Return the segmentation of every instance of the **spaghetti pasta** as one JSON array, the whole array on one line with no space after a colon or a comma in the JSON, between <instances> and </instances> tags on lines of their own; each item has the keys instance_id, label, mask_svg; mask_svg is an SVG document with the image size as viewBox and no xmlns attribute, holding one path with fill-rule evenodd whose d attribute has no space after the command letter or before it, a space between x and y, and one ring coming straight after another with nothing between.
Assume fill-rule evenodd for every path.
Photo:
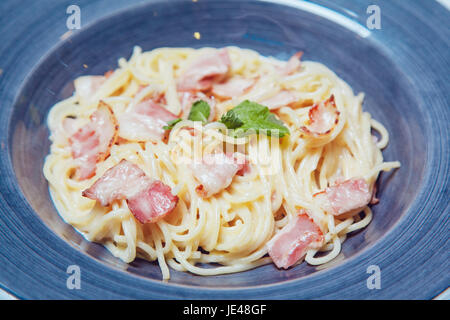
<instances>
[{"instance_id":1,"label":"spaghetti pasta","mask_svg":"<svg viewBox=\"0 0 450 320\"><path fill-rule=\"evenodd\" d=\"M362 109L363 94L355 95L349 85L322 64L303 60L299 69L290 74L279 73L287 63L271 57L264 57L251 50L234 47L226 47L231 64L228 76L254 80L253 84L239 96L223 98L212 94L214 102L214 121L204 124L183 117L164 139L151 139L136 141L120 138L111 146L109 156L96 164L95 174L86 180L77 179L74 173L78 165L70 146L70 136L64 126L64 120L68 118L77 119L78 127L88 123L100 100L110 106L116 118L127 113L150 95L160 94L164 97L163 106L174 115L186 115L177 83L187 68L199 57L216 49L161 48L146 52L135 46L130 60L120 59L118 69L105 79L87 99L82 99L77 94L52 106L48 116L52 144L43 169L54 204L64 220L82 233L88 240L102 243L115 256L129 263L137 257L158 262L164 279L170 278L170 268L200 275L213 275L238 272L254 268L272 261L268 255L267 242L288 224L300 210L306 210L312 220L323 232L323 242L319 248L309 248L303 260L312 265L325 264L338 256L348 233L366 227L372 219L372 210L366 205L351 214L336 215L323 208L315 195L340 182L357 177L364 178L372 194L379 173L400 167L399 161L384 162L381 151L389 141L387 130ZM104 207L94 200L82 196L82 192L123 159L137 165L147 176L163 181L179 199L174 211L153 223L140 223L132 213L126 200L120 199ZM262 103L282 91L293 93L296 101L271 110L289 130L289 134L281 138L260 134L237 137L228 134L229 129L218 118L243 101L248 100ZM240 152L249 158L251 170L245 174L234 176L230 185L214 195L204 198L197 192L198 182L193 176L189 163L197 155L226 149ZM329 134L310 135L304 128L310 119L315 104L327 100L332 95L339 119ZM381 137L378 142L372 137L372 130L376 130Z\"/></svg>"}]
</instances>

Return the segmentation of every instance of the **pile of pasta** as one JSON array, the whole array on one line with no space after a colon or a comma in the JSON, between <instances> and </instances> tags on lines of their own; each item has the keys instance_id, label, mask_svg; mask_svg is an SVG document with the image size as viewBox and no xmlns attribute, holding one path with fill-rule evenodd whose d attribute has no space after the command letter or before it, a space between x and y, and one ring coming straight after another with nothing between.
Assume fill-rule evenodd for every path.
<instances>
[{"instance_id":1,"label":"pile of pasta","mask_svg":"<svg viewBox=\"0 0 450 320\"><path fill-rule=\"evenodd\" d=\"M73 226L89 240L101 243L115 256L129 263L137 257L158 262L164 279L170 278L169 268L201 275L216 275L243 271L273 262L280 268L288 268L304 261L312 265L321 265L337 257L348 234L367 226L373 217L369 204L377 203L375 183L380 172L400 167L399 161L384 162L381 150L388 144L389 136L385 128L362 109L363 94L355 95L349 85L321 63L301 60L300 52L287 61L262 56L254 51L236 47L216 48L161 48L145 52L136 46L130 59L120 58L117 69L100 76L85 76L75 79L75 95L54 105L47 116L52 144L43 169L54 204L65 221Z\"/></svg>"}]
</instances>

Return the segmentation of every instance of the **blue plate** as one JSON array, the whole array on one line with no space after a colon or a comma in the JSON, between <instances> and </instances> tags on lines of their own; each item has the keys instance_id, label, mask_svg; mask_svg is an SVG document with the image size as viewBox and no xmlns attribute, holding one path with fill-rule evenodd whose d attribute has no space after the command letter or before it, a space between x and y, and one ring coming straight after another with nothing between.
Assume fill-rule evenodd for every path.
<instances>
[{"instance_id":1,"label":"blue plate","mask_svg":"<svg viewBox=\"0 0 450 320\"><path fill-rule=\"evenodd\" d=\"M353 0L323 1L148 1L77 0L81 15L81 29L68 32L66 21L74 11L65 12L73 1L8 1L0 2L0 70L0 174L0 285L19 298L129 298L152 299L180 298L205 299L431 299L448 287L449 111L450 101L449 12L439 1L377 1L378 9L370 6L373 1ZM138 260L128 265L115 258L102 246L88 242L59 217L49 197L47 183L42 174L43 161L49 150L46 116L53 103L72 95L74 78L87 74L101 74L116 67L118 57L129 57L135 44L146 50L164 46L195 47L233 45L256 50L262 54L285 59L298 50L304 50L304 59L324 63L351 85L355 92L366 92L364 108L385 125L390 133L390 144L384 152L385 160L400 160L403 166L394 172L382 174L379 183L380 204L374 206L374 220L367 228L350 236L335 264L324 269L303 264L282 272L271 265L236 274L208 277L173 271L170 282L162 282L159 268L156 264ZM81 272L81 289L67 289L70 265L79 265ZM376 265L381 273L380 288L370 289L372 270ZM374 18L379 8L381 21L378 30ZM200 39L194 38L194 32L200 32Z\"/></svg>"}]
</instances>

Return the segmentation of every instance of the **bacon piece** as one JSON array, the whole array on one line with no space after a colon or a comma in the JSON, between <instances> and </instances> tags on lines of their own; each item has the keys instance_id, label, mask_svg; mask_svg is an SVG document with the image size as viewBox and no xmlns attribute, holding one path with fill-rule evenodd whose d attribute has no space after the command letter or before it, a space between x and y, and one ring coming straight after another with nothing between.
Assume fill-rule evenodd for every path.
<instances>
[{"instance_id":1,"label":"bacon piece","mask_svg":"<svg viewBox=\"0 0 450 320\"><path fill-rule=\"evenodd\" d=\"M177 119L177 117L169 111L157 103L150 99L141 102L128 111L119 115L118 119L119 125L119 135L123 138L132 141L162 140L165 134L164 126L166 126L169 121Z\"/></svg>"},{"instance_id":2,"label":"bacon piece","mask_svg":"<svg viewBox=\"0 0 450 320\"><path fill-rule=\"evenodd\" d=\"M121 160L118 164L108 170L89 188L83 191L82 195L91 199L96 200L103 206L108 206L115 200L119 200L134 196L147 187L151 181L138 166L126 160Z\"/></svg>"},{"instance_id":3,"label":"bacon piece","mask_svg":"<svg viewBox=\"0 0 450 320\"><path fill-rule=\"evenodd\" d=\"M82 192L83 196L97 201L103 206L109 206L113 201L126 199L129 209L138 221L142 223L151 223L159 220L169 213L173 211L177 204L179 198L171 193L171 188L160 181L151 179L136 165L126 160L121 160L121 162L113 167L107 170L102 177L95 182L91 187Z\"/></svg>"},{"instance_id":4,"label":"bacon piece","mask_svg":"<svg viewBox=\"0 0 450 320\"><path fill-rule=\"evenodd\" d=\"M217 50L200 56L192 63L180 78L178 84L178 91L204 91L210 89L214 82L219 82L225 78L230 68L231 64L227 49L223 49Z\"/></svg>"},{"instance_id":5,"label":"bacon piece","mask_svg":"<svg viewBox=\"0 0 450 320\"><path fill-rule=\"evenodd\" d=\"M77 160L78 165L75 176L76 176L78 180L83 180L88 179L95 175L97 159L98 155L99 143L99 139L95 127L90 124L88 124L77 131L69 140L72 150L72 157Z\"/></svg>"},{"instance_id":6,"label":"bacon piece","mask_svg":"<svg viewBox=\"0 0 450 320\"><path fill-rule=\"evenodd\" d=\"M335 102L334 95L331 95L329 99L313 105L309 111L309 118L307 122L306 126L301 127L301 130L308 134L315 135L325 135L331 132L332 130L337 124L339 120L339 112L337 109Z\"/></svg>"},{"instance_id":7,"label":"bacon piece","mask_svg":"<svg viewBox=\"0 0 450 320\"><path fill-rule=\"evenodd\" d=\"M174 210L178 202L179 198L171 193L171 188L160 181L157 180L152 182L149 186L134 196L127 199L128 207L135 217L142 223L150 223L155 222Z\"/></svg>"},{"instance_id":8,"label":"bacon piece","mask_svg":"<svg viewBox=\"0 0 450 320\"><path fill-rule=\"evenodd\" d=\"M142 115L165 121L170 121L176 119L176 116L165 108L160 105L152 100L150 98L149 100L145 100L138 104L134 107L134 111L139 114Z\"/></svg>"},{"instance_id":9,"label":"bacon piece","mask_svg":"<svg viewBox=\"0 0 450 320\"><path fill-rule=\"evenodd\" d=\"M277 267L286 269L293 265L303 257L309 249L318 249L322 246L324 239L323 233L319 227L309 216L305 210L300 210L300 212L267 243L268 253Z\"/></svg>"},{"instance_id":10,"label":"bacon piece","mask_svg":"<svg viewBox=\"0 0 450 320\"><path fill-rule=\"evenodd\" d=\"M101 86L106 80L107 77L103 76L81 76L74 80L75 93L79 100L81 104L88 103L92 97L95 93Z\"/></svg>"},{"instance_id":11,"label":"bacon piece","mask_svg":"<svg viewBox=\"0 0 450 320\"><path fill-rule=\"evenodd\" d=\"M217 96L224 98L232 98L241 96L252 87L255 83L255 79L249 79L241 77L234 77L227 80L226 82L214 84L212 88L212 92Z\"/></svg>"},{"instance_id":12,"label":"bacon piece","mask_svg":"<svg viewBox=\"0 0 450 320\"><path fill-rule=\"evenodd\" d=\"M244 168L244 162L241 157L238 156L238 153L234 154L217 153L211 154L204 155L202 161L195 161L192 165L193 174L196 180L200 182L200 185L196 187L196 192L201 196L205 198L209 197L228 187L231 183L233 178L238 172L240 170Z\"/></svg>"},{"instance_id":13,"label":"bacon piece","mask_svg":"<svg viewBox=\"0 0 450 320\"><path fill-rule=\"evenodd\" d=\"M98 109L90 116L90 122L76 131L69 139L72 151L72 156L79 164L76 174L78 180L82 180L90 178L95 175L96 163L104 160L109 156L111 147L116 142L118 128L117 121L111 108L104 102L100 100ZM66 121L66 127L69 122Z\"/></svg>"},{"instance_id":14,"label":"bacon piece","mask_svg":"<svg viewBox=\"0 0 450 320\"><path fill-rule=\"evenodd\" d=\"M286 90L283 90L268 99L262 101L261 104L268 107L270 110L274 110L284 106L288 106L298 101L299 100L294 93L291 92Z\"/></svg>"},{"instance_id":15,"label":"bacon piece","mask_svg":"<svg viewBox=\"0 0 450 320\"><path fill-rule=\"evenodd\" d=\"M193 103L197 101L202 100L206 102L210 105L210 114L207 121L213 121L215 116L215 108L216 102L213 96L209 97L201 92L193 92L188 91L184 92L179 92L178 94L180 101L182 109L182 118L187 120Z\"/></svg>"},{"instance_id":16,"label":"bacon piece","mask_svg":"<svg viewBox=\"0 0 450 320\"><path fill-rule=\"evenodd\" d=\"M118 128L117 120L110 106L102 101L100 100L98 110L91 115L91 121L96 124L98 129L97 131L99 139L99 154L98 161L102 161L108 157L110 153L110 149L115 142L117 138Z\"/></svg>"},{"instance_id":17,"label":"bacon piece","mask_svg":"<svg viewBox=\"0 0 450 320\"><path fill-rule=\"evenodd\" d=\"M291 57L283 68L281 68L280 73L283 75L290 75L296 72L300 68L301 64L300 60L303 53L302 51L299 51Z\"/></svg>"},{"instance_id":18,"label":"bacon piece","mask_svg":"<svg viewBox=\"0 0 450 320\"><path fill-rule=\"evenodd\" d=\"M321 202L322 207L331 214L335 215L339 215L347 212L359 210L361 209L371 201L373 194L369 191L369 186L365 180L361 178L357 179L353 178L336 184L336 185L327 188L323 191L315 194L314 198Z\"/></svg>"}]
</instances>

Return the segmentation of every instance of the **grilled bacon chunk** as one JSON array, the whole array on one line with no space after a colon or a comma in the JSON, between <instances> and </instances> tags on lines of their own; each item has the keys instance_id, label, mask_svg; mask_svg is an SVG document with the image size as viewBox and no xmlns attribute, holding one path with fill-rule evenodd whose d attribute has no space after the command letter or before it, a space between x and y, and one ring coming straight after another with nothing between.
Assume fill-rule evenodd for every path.
<instances>
[{"instance_id":1,"label":"grilled bacon chunk","mask_svg":"<svg viewBox=\"0 0 450 320\"><path fill-rule=\"evenodd\" d=\"M217 96L224 98L232 98L241 96L247 91L254 85L256 81L255 79L251 79L240 77L233 77L222 83L218 83L214 84L212 88L212 92Z\"/></svg>"},{"instance_id":2,"label":"grilled bacon chunk","mask_svg":"<svg viewBox=\"0 0 450 320\"><path fill-rule=\"evenodd\" d=\"M267 243L268 253L277 267L286 269L290 267L300 260L306 253L310 249L318 249L323 245L324 237L322 232L318 225L311 219L306 210L299 210L301 211Z\"/></svg>"},{"instance_id":3,"label":"grilled bacon chunk","mask_svg":"<svg viewBox=\"0 0 450 320\"><path fill-rule=\"evenodd\" d=\"M314 195L314 198L317 199L325 210L334 215L338 215L353 211L360 210L372 200L373 193L369 191L369 186L365 180L361 178L358 179L354 178L338 183L333 186L327 188L323 191Z\"/></svg>"},{"instance_id":4,"label":"grilled bacon chunk","mask_svg":"<svg viewBox=\"0 0 450 320\"><path fill-rule=\"evenodd\" d=\"M118 116L119 128L119 136L130 141L162 140L165 134L165 129L162 127L166 126L169 121L177 119L177 116L173 114L162 106L151 99L149 99L141 102L136 105L130 110L125 112Z\"/></svg>"},{"instance_id":5,"label":"grilled bacon chunk","mask_svg":"<svg viewBox=\"0 0 450 320\"><path fill-rule=\"evenodd\" d=\"M90 178L95 175L96 167L96 163L104 160L109 156L111 147L115 142L117 138L118 126L117 121L111 108L104 102L100 100L98 109L90 116L90 122L73 133L69 139L72 152L72 156L78 164L76 175L80 181ZM70 126L74 123L66 118L64 122L64 127L68 130L75 130Z\"/></svg>"},{"instance_id":6,"label":"grilled bacon chunk","mask_svg":"<svg viewBox=\"0 0 450 320\"><path fill-rule=\"evenodd\" d=\"M180 78L177 87L178 91L202 91L209 90L215 82L220 82L225 79L231 66L231 62L228 53L227 49L223 49L217 50L200 56L191 64Z\"/></svg>"},{"instance_id":7,"label":"grilled bacon chunk","mask_svg":"<svg viewBox=\"0 0 450 320\"><path fill-rule=\"evenodd\" d=\"M237 173L244 174L245 162L244 157L239 157L238 153L234 154L217 153L205 155L201 161L195 161L192 165L193 174L196 180L201 184L197 186L196 191L199 195L205 198L209 197L228 187L231 183L233 178Z\"/></svg>"},{"instance_id":8,"label":"grilled bacon chunk","mask_svg":"<svg viewBox=\"0 0 450 320\"><path fill-rule=\"evenodd\" d=\"M91 187L83 191L82 196L98 201L103 206L109 206L113 201L126 199L129 209L136 219L142 223L152 223L159 220L169 213L173 211L177 204L179 199L171 193L171 188L160 181L152 179L145 174L138 166L126 160L122 160L119 164L107 170L102 177L95 182Z\"/></svg>"},{"instance_id":9,"label":"grilled bacon chunk","mask_svg":"<svg viewBox=\"0 0 450 320\"><path fill-rule=\"evenodd\" d=\"M331 95L329 99L326 100L319 103L315 103L310 109L308 114L309 118L305 126L300 128L307 134L314 135L324 135L329 134L332 130L337 124L339 120L339 112L337 109L335 102L334 95Z\"/></svg>"}]
</instances>

